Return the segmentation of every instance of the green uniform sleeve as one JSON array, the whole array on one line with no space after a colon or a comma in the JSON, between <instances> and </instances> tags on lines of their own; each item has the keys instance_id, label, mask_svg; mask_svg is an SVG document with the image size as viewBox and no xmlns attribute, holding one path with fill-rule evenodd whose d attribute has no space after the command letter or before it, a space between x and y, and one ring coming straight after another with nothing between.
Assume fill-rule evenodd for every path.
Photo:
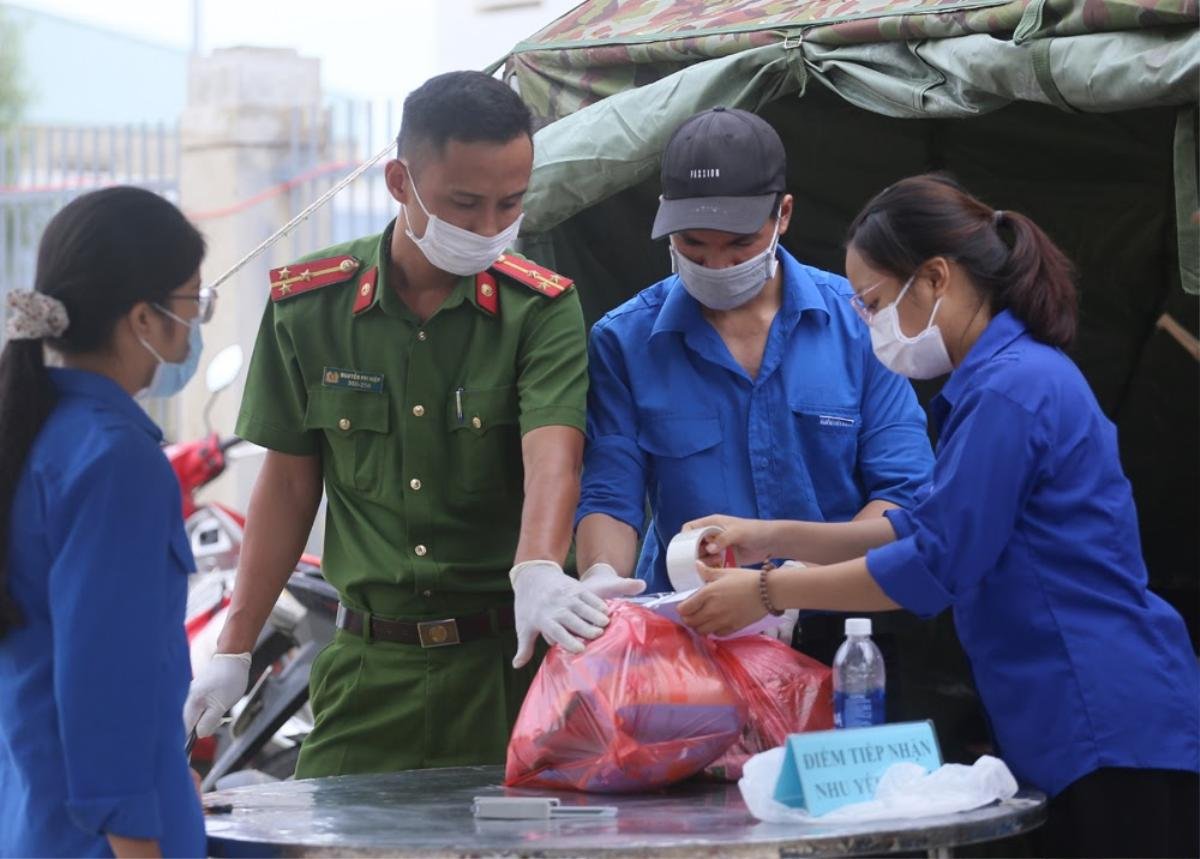
<instances>
[{"instance_id":1,"label":"green uniform sleeve","mask_svg":"<svg viewBox=\"0 0 1200 859\"><path fill-rule=\"evenodd\" d=\"M304 429L307 400L307 392L294 349L291 333L278 317L278 307L269 301L265 309L248 374L236 430L239 437L272 450L294 455L316 455L319 451L318 440L315 433Z\"/></svg>"},{"instance_id":2,"label":"green uniform sleeve","mask_svg":"<svg viewBox=\"0 0 1200 859\"><path fill-rule=\"evenodd\" d=\"M556 298L543 301L537 312L531 315L522 336L518 361L518 395L520 410L520 426L522 435L542 426L569 426L584 431L587 388L587 354L586 335L580 301L576 290L572 289Z\"/></svg>"}]
</instances>

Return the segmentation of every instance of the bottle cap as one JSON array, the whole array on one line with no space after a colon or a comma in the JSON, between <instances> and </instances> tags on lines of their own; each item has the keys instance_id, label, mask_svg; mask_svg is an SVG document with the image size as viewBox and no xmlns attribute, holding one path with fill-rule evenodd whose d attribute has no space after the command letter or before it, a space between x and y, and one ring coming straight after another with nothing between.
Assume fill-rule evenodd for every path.
<instances>
[{"instance_id":1,"label":"bottle cap","mask_svg":"<svg viewBox=\"0 0 1200 859\"><path fill-rule=\"evenodd\" d=\"M844 632L848 636L870 636L872 633L872 620L869 618L849 618L845 620Z\"/></svg>"}]
</instances>

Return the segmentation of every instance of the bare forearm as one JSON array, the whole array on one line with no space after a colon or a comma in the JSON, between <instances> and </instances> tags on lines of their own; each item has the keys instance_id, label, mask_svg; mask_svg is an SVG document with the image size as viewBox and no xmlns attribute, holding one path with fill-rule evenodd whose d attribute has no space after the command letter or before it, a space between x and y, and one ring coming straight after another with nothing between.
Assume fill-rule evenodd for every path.
<instances>
[{"instance_id":1,"label":"bare forearm","mask_svg":"<svg viewBox=\"0 0 1200 859\"><path fill-rule=\"evenodd\" d=\"M295 566L307 541L321 496L321 481L319 459L294 457L271 452L255 484L247 516L247 525L228 619L218 641L218 652L240 653L252 650L257 637Z\"/></svg>"},{"instance_id":2,"label":"bare forearm","mask_svg":"<svg viewBox=\"0 0 1200 859\"><path fill-rule=\"evenodd\" d=\"M158 859L162 855L159 843L156 839L136 839L107 833L106 836L113 854L118 859Z\"/></svg>"},{"instance_id":3,"label":"bare forearm","mask_svg":"<svg viewBox=\"0 0 1200 859\"><path fill-rule=\"evenodd\" d=\"M767 582L768 594L773 604L779 608L794 608L831 611L858 611L869 612L895 610L901 608L882 590L869 573L865 558L859 558L828 566L807 568L785 567L769 572Z\"/></svg>"},{"instance_id":4,"label":"bare forearm","mask_svg":"<svg viewBox=\"0 0 1200 859\"><path fill-rule=\"evenodd\" d=\"M570 545L572 521L579 494L583 439L579 431L568 427L552 426L533 430L525 435L522 444L525 473L525 491L520 534L514 562L518 563L529 560L549 560L562 564Z\"/></svg>"},{"instance_id":5,"label":"bare forearm","mask_svg":"<svg viewBox=\"0 0 1200 859\"><path fill-rule=\"evenodd\" d=\"M852 521L860 521L882 517L887 510L899 508L897 504L884 500L875 499L870 501L854 516Z\"/></svg>"},{"instance_id":6,"label":"bare forearm","mask_svg":"<svg viewBox=\"0 0 1200 859\"><path fill-rule=\"evenodd\" d=\"M632 575L635 567L638 536L636 531L626 523L606 514L596 513L587 516L581 521L576 533L576 550L577 564L581 573L597 563L606 563L612 566L620 576L628 577Z\"/></svg>"},{"instance_id":7,"label":"bare forearm","mask_svg":"<svg viewBox=\"0 0 1200 859\"><path fill-rule=\"evenodd\" d=\"M772 523L771 556L789 558L807 563L832 564L864 556L868 550L893 542L896 538L895 532L887 518L880 515L843 523L824 523L793 521L780 521Z\"/></svg>"}]
</instances>

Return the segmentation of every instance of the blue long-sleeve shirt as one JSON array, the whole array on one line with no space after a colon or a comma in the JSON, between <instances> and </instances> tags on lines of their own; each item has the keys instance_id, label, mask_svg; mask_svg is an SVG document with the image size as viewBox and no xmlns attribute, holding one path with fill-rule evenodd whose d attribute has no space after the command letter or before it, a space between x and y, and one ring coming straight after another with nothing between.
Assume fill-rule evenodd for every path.
<instances>
[{"instance_id":1,"label":"blue long-sleeve shirt","mask_svg":"<svg viewBox=\"0 0 1200 859\"><path fill-rule=\"evenodd\" d=\"M590 336L587 447L576 523L592 513L605 513L642 532L647 496L653 517L636 570L651 592L672 590L665 569L665 546L686 521L715 512L760 519L849 520L870 500L887 500L906 507L930 474L932 458L924 417L909 382L884 368L873 355L868 331L848 302L852 292L845 278L803 265L781 247L782 303L769 331L759 372L753 380L739 364L675 275L646 289L596 322Z\"/></svg>"},{"instance_id":2,"label":"blue long-sleeve shirt","mask_svg":"<svg viewBox=\"0 0 1200 859\"><path fill-rule=\"evenodd\" d=\"M868 570L889 597L910 611L929 618L950 607L1001 754L1018 778L1053 795L1101 766L1200 770L1200 672L1183 621L1171 607L1149 591L1131 488L1120 467L1115 427L1105 418L1080 371L1061 351L1035 341L1018 319L1006 311L995 317L931 404L930 413L940 431L934 476L914 509L887 513L899 540L867 553Z\"/></svg>"},{"instance_id":3,"label":"blue long-sleeve shirt","mask_svg":"<svg viewBox=\"0 0 1200 859\"><path fill-rule=\"evenodd\" d=\"M162 433L114 381L85 371L50 370L60 400L33 444L16 491L9 535L8 586L24 621L0 640L0 856L112 856L105 834L158 839L165 856L204 856L206 842L201 811L184 752L182 708L191 676L184 623L188 574L195 566L182 525L179 486L159 446Z\"/></svg>"}]
</instances>

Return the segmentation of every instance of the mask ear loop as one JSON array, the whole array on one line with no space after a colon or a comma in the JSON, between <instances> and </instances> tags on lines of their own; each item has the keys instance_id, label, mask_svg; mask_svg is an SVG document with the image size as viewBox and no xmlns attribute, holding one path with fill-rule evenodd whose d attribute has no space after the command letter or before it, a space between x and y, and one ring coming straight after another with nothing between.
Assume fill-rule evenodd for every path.
<instances>
[{"instance_id":1,"label":"mask ear loop","mask_svg":"<svg viewBox=\"0 0 1200 859\"><path fill-rule=\"evenodd\" d=\"M767 280L773 278L777 271L779 263L777 255L780 237L780 228L782 207L782 203L776 213L774 232L769 254L767 265Z\"/></svg>"},{"instance_id":2,"label":"mask ear loop","mask_svg":"<svg viewBox=\"0 0 1200 859\"><path fill-rule=\"evenodd\" d=\"M405 167L411 189L416 200L427 220L427 224L423 235L419 238L413 233L411 222L407 215L408 208L406 204L401 204L405 218L405 231L409 238L416 242L423 240L428 233L431 216L428 210L425 206L421 198L412 174L411 168L407 161L400 160Z\"/></svg>"},{"instance_id":3,"label":"mask ear loop","mask_svg":"<svg viewBox=\"0 0 1200 859\"><path fill-rule=\"evenodd\" d=\"M928 322L925 330L928 331L934 326L934 319L944 296L939 296L936 300L934 305Z\"/></svg>"}]
</instances>

